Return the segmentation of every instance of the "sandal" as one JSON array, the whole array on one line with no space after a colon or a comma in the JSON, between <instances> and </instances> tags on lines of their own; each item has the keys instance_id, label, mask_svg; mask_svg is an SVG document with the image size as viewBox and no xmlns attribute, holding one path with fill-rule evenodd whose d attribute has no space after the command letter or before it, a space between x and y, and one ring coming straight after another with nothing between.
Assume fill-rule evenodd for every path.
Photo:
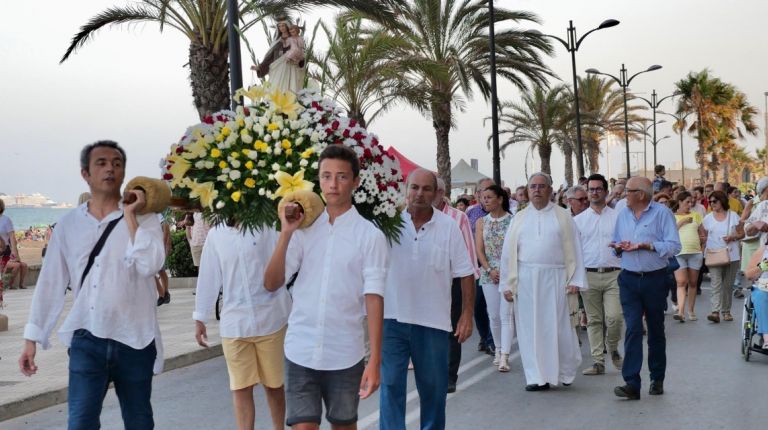
<instances>
[{"instance_id":1,"label":"sandal","mask_svg":"<svg viewBox=\"0 0 768 430\"><path fill-rule=\"evenodd\" d=\"M691 321L697 321L698 319L695 313L693 312L689 312L688 320L689 319Z\"/></svg>"},{"instance_id":2,"label":"sandal","mask_svg":"<svg viewBox=\"0 0 768 430\"><path fill-rule=\"evenodd\" d=\"M677 314L673 315L673 319L682 323L686 322L684 316L680 313L675 313Z\"/></svg>"},{"instance_id":3,"label":"sandal","mask_svg":"<svg viewBox=\"0 0 768 430\"><path fill-rule=\"evenodd\" d=\"M498 371L504 373L508 372L510 371L510 367L508 363L508 358L509 354L502 354L502 355L499 361L498 367Z\"/></svg>"},{"instance_id":4,"label":"sandal","mask_svg":"<svg viewBox=\"0 0 768 430\"><path fill-rule=\"evenodd\" d=\"M733 321L733 318L730 312L724 312L723 315L723 320L726 321Z\"/></svg>"}]
</instances>

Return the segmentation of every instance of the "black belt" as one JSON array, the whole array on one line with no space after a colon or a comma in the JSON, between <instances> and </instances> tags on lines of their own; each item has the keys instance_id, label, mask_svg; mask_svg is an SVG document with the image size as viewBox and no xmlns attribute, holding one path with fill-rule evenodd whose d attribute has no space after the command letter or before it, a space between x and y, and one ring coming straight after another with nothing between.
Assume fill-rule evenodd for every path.
<instances>
[{"instance_id":1,"label":"black belt","mask_svg":"<svg viewBox=\"0 0 768 430\"><path fill-rule=\"evenodd\" d=\"M654 276L664 274L666 274L667 268L663 268L658 270L643 272L632 271L624 269L623 268L623 273L624 273L639 277L650 276Z\"/></svg>"},{"instance_id":2,"label":"black belt","mask_svg":"<svg viewBox=\"0 0 768 430\"><path fill-rule=\"evenodd\" d=\"M615 267L604 267L600 268L586 268L587 273L588 272L601 273L608 273L616 271L622 269Z\"/></svg>"}]
</instances>

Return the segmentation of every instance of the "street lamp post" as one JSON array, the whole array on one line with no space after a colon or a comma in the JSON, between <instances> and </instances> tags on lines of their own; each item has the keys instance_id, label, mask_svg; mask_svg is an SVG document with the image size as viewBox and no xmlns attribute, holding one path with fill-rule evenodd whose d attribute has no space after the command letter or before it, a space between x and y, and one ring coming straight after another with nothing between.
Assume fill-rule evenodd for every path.
<instances>
[{"instance_id":1,"label":"street lamp post","mask_svg":"<svg viewBox=\"0 0 768 430\"><path fill-rule=\"evenodd\" d=\"M652 119L653 123L653 151L654 169L657 164L657 155L656 146L658 142L656 135L656 115L657 109L663 101L676 95L676 93L671 94L660 99L657 98L657 94L655 88L651 95L651 101L643 97L637 96L636 97L641 100L645 101L653 111L653 115Z\"/></svg>"},{"instance_id":2,"label":"street lamp post","mask_svg":"<svg viewBox=\"0 0 768 430\"><path fill-rule=\"evenodd\" d=\"M625 140L626 159L627 169L627 178L630 178L631 174L630 168L628 116L627 101L627 88L634 78L643 73L654 71L663 68L659 65L653 65L644 70L636 73L627 79L627 70L623 63L620 72L620 78L607 73L601 72L593 68L587 69L585 72L589 74L604 75L612 78L622 87L623 91L624 118Z\"/></svg>"},{"instance_id":3,"label":"street lamp post","mask_svg":"<svg viewBox=\"0 0 768 430\"><path fill-rule=\"evenodd\" d=\"M647 141L648 131L652 126L653 128L654 124L649 124L651 125L645 126L643 131L644 145L644 176L648 177L647 176ZM665 122L665 120L660 120L662 121L655 122L655 124L661 124ZM642 122L645 123L645 120Z\"/></svg>"},{"instance_id":4,"label":"street lamp post","mask_svg":"<svg viewBox=\"0 0 768 430\"><path fill-rule=\"evenodd\" d=\"M578 86L576 70L576 59L575 55L584 39L591 33L595 31L616 26L621 22L614 19L607 19L597 27L587 32L577 39L575 28L571 19L567 31L567 41L554 35L544 34L544 36L550 37L560 42L571 54L572 72L575 112L577 146L576 150L577 154L577 164L580 177L585 175L583 148L581 132L581 124ZM538 33L534 29L532 32Z\"/></svg>"},{"instance_id":5,"label":"street lamp post","mask_svg":"<svg viewBox=\"0 0 768 430\"><path fill-rule=\"evenodd\" d=\"M495 184L502 186L500 168L500 154L498 130L498 103L497 94L496 71L495 33L495 14L493 0L489 0L489 33L490 55L490 73L492 121L492 151L493 177Z\"/></svg>"},{"instance_id":6,"label":"street lamp post","mask_svg":"<svg viewBox=\"0 0 768 430\"><path fill-rule=\"evenodd\" d=\"M234 97L235 91L243 87L242 80L242 72L241 57L239 35L235 27L239 17L237 0L227 0L227 23L228 39L229 61L230 70L231 98L232 109L235 110L237 103Z\"/></svg>"}]
</instances>

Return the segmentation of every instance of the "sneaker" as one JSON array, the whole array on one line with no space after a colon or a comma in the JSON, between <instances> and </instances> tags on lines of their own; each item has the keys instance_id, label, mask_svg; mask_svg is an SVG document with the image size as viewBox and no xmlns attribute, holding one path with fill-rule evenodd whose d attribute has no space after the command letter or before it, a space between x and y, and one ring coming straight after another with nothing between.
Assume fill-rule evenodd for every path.
<instances>
[{"instance_id":1,"label":"sneaker","mask_svg":"<svg viewBox=\"0 0 768 430\"><path fill-rule=\"evenodd\" d=\"M719 313L715 312L713 312L707 316L707 319L712 322L715 323L719 323L720 321L720 317Z\"/></svg>"},{"instance_id":2,"label":"sneaker","mask_svg":"<svg viewBox=\"0 0 768 430\"><path fill-rule=\"evenodd\" d=\"M733 321L733 318L730 312L724 312L723 315L723 320L726 321Z\"/></svg>"},{"instance_id":3,"label":"sneaker","mask_svg":"<svg viewBox=\"0 0 768 430\"><path fill-rule=\"evenodd\" d=\"M735 290L734 290L733 294L734 298L741 299L743 299L745 296L743 289L739 288Z\"/></svg>"},{"instance_id":4,"label":"sneaker","mask_svg":"<svg viewBox=\"0 0 768 430\"><path fill-rule=\"evenodd\" d=\"M623 364L623 359L619 353L618 351L613 351L611 354L611 359L614 366L617 370L622 370Z\"/></svg>"},{"instance_id":5,"label":"sneaker","mask_svg":"<svg viewBox=\"0 0 768 430\"><path fill-rule=\"evenodd\" d=\"M605 366L602 364L598 363L594 363L591 367L584 369L582 372L583 375L600 375L605 373Z\"/></svg>"}]
</instances>

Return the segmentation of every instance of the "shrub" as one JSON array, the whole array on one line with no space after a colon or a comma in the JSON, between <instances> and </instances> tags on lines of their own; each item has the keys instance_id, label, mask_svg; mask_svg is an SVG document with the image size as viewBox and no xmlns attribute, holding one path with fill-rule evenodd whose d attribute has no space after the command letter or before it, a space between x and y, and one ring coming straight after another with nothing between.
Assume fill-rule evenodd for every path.
<instances>
[{"instance_id":1,"label":"shrub","mask_svg":"<svg viewBox=\"0 0 768 430\"><path fill-rule=\"evenodd\" d=\"M185 231L181 230L171 233L171 240L172 250L166 261L168 269L173 277L194 277L198 276L198 269L193 263L190 248L186 236Z\"/></svg>"}]
</instances>

